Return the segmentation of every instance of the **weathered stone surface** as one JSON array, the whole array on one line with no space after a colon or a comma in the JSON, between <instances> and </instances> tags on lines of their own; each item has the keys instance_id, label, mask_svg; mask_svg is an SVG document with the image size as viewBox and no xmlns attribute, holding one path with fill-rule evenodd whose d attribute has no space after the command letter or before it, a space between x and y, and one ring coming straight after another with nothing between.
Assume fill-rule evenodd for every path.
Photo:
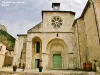
<instances>
[{"instance_id":1,"label":"weathered stone surface","mask_svg":"<svg viewBox=\"0 0 100 75\"><path fill-rule=\"evenodd\" d=\"M74 45L73 46L74 42L73 39L74 37L72 25L74 21L74 15L72 13L68 12L64 13L66 12L53 12L55 13L49 12L43 12L43 20L41 24L38 24L42 26L38 26L31 28L27 34L27 36L25 35L20 36L22 35L20 35L18 36L17 45L15 45L16 47L16 54L14 58L14 59L18 64L21 60L22 62L22 59L20 59L21 55L21 53L23 54L22 52L24 48L23 49L24 45L22 44L26 43L26 68L37 68L36 64L36 60L38 59L42 59L42 64L43 68L53 68L53 55L55 54L59 54L61 57L61 69L73 69L74 67L74 63L73 59L74 57L73 53ZM53 27L51 24L51 20L53 16L56 16L54 15L59 16L60 16L63 22L63 25L59 28L58 29L54 28ZM40 53L36 53L36 43L37 41L40 42Z\"/></svg>"},{"instance_id":2,"label":"weathered stone surface","mask_svg":"<svg viewBox=\"0 0 100 75\"><path fill-rule=\"evenodd\" d=\"M23 73L19 73L7 72L0 72L0 75L97 75L93 72L89 73L88 72L84 73L86 72L82 73L77 73L79 72L75 73L63 73L63 72L61 73L57 72L58 73L54 72L56 73L53 72L49 73L51 72L47 73L43 72L45 73L38 73L40 72L34 73L35 72L28 73L30 72L26 73L28 72Z\"/></svg>"}]
</instances>

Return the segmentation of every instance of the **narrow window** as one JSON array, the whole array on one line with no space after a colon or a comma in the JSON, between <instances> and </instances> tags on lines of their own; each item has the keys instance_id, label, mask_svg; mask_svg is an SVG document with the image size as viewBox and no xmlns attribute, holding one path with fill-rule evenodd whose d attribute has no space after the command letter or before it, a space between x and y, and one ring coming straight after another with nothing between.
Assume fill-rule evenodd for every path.
<instances>
[{"instance_id":1,"label":"narrow window","mask_svg":"<svg viewBox=\"0 0 100 75\"><path fill-rule=\"evenodd\" d=\"M58 38L58 33L57 36Z\"/></svg>"},{"instance_id":2,"label":"narrow window","mask_svg":"<svg viewBox=\"0 0 100 75\"><path fill-rule=\"evenodd\" d=\"M2 50L2 46L0 46L0 52Z\"/></svg>"},{"instance_id":3,"label":"narrow window","mask_svg":"<svg viewBox=\"0 0 100 75\"><path fill-rule=\"evenodd\" d=\"M36 53L40 53L40 42L36 42Z\"/></svg>"},{"instance_id":4,"label":"narrow window","mask_svg":"<svg viewBox=\"0 0 100 75\"><path fill-rule=\"evenodd\" d=\"M20 59L22 59L22 51L21 54Z\"/></svg>"}]
</instances>

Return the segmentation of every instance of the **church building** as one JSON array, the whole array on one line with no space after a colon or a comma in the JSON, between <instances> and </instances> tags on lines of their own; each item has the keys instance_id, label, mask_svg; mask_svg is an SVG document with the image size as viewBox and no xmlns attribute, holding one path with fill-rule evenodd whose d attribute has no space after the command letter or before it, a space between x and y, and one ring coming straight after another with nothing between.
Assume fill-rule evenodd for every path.
<instances>
[{"instance_id":1,"label":"church building","mask_svg":"<svg viewBox=\"0 0 100 75\"><path fill-rule=\"evenodd\" d=\"M85 9L84 9L82 14L79 18L75 20L75 12L71 11L60 11L60 3L52 3L52 7L53 9L52 11L44 10L42 12L42 22L41 22L32 28L27 31L27 34L18 34L18 38L16 39L15 48L15 52L13 62L13 64L17 63L17 64L26 62L26 68L30 68L30 69L34 68L38 68L40 63L40 60L42 60L42 65L44 69L74 69L78 68L79 69L83 69L83 63L88 61L86 60L88 59L92 64L95 57L95 56L99 51L100 50L99 35L98 29L96 27L96 22L94 14L93 5L91 2L91 0L89 0L86 5ZM97 57L99 57L99 55L96 56ZM90 43L93 42L92 44ZM94 56L93 54L94 52Z\"/></svg>"},{"instance_id":2,"label":"church building","mask_svg":"<svg viewBox=\"0 0 100 75\"><path fill-rule=\"evenodd\" d=\"M69 11L60 11L60 3L52 3L52 6L53 10L51 11L42 11L42 22L41 22L32 28L28 30L27 35L18 34L18 39L16 41L15 54L16 54L14 58L15 58L15 62L18 63L22 62L26 62L26 68L35 68L39 67L39 61L42 60L42 64L43 68L58 68L63 69L74 68L74 56L75 58L74 49L74 37L73 28L72 26L74 22L75 12ZM23 60L20 60L21 59Z\"/></svg>"}]
</instances>

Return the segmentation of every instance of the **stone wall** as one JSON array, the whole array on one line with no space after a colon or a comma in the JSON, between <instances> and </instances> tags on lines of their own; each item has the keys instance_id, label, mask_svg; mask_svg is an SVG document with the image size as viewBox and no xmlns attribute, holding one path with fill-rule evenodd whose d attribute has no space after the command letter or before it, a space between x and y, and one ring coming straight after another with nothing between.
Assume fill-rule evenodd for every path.
<instances>
[{"instance_id":1,"label":"stone wall","mask_svg":"<svg viewBox=\"0 0 100 75\"><path fill-rule=\"evenodd\" d=\"M99 31L99 40L100 38L100 0L93 0L94 6L95 15L96 15L97 24Z\"/></svg>"},{"instance_id":2,"label":"stone wall","mask_svg":"<svg viewBox=\"0 0 100 75\"><path fill-rule=\"evenodd\" d=\"M20 57L21 59L21 53L23 49L24 46L23 45L26 41L26 36L22 36L24 35L20 36L16 39L15 45L14 52L13 64L17 63L16 64L18 65L21 61Z\"/></svg>"},{"instance_id":3,"label":"stone wall","mask_svg":"<svg viewBox=\"0 0 100 75\"><path fill-rule=\"evenodd\" d=\"M81 52L81 57L82 61L81 62L85 61L84 60L82 57L84 56L84 53L83 51L86 50L88 51L86 52L85 53L87 53L88 56L86 56L91 63L93 64L94 63L94 59L98 60L98 63L100 63L100 57L99 59L100 55L100 50L99 52L100 48L99 43L100 45L99 39L98 32L99 34L97 22L95 21L97 21L96 16L94 10L95 12L93 5L91 1L89 5L88 4L85 10L84 12L83 10L84 13L82 17L77 20L77 24L76 25L78 26L78 30L77 33L79 33L77 36L79 40L79 44L80 48L78 48ZM81 64L82 66L82 63Z\"/></svg>"},{"instance_id":4,"label":"stone wall","mask_svg":"<svg viewBox=\"0 0 100 75\"><path fill-rule=\"evenodd\" d=\"M78 51L76 51L76 54L78 54L78 56L76 55L78 57L78 60L77 61L80 63L80 67L79 68L83 69L83 63L86 62L87 59L88 59L87 55L88 55L88 51L87 51L87 37L86 37L86 33L85 33L85 25L84 25L85 24L83 18L81 18L76 21L76 24L75 24L76 26L74 26L75 27L75 35L76 37L75 37L76 39L75 38L76 42L75 42L77 47L76 50L78 50ZM79 61L80 61L80 62Z\"/></svg>"},{"instance_id":5,"label":"stone wall","mask_svg":"<svg viewBox=\"0 0 100 75\"><path fill-rule=\"evenodd\" d=\"M73 31L72 28L72 23L73 25L75 15L71 13L66 11L64 12L59 12L61 11L57 12L48 12L50 11L46 12L44 10L43 15L43 32L72 32ZM56 29L51 25L51 21L52 17L55 17L53 16L57 16L61 17L62 21L62 26L60 28Z\"/></svg>"},{"instance_id":6,"label":"stone wall","mask_svg":"<svg viewBox=\"0 0 100 75\"><path fill-rule=\"evenodd\" d=\"M1 42L0 43L0 48L2 46L1 50L0 51L0 68L3 67L4 63L5 55L6 49L6 45Z\"/></svg>"},{"instance_id":7,"label":"stone wall","mask_svg":"<svg viewBox=\"0 0 100 75\"><path fill-rule=\"evenodd\" d=\"M89 56L89 60L93 63L93 61L94 59L99 60L100 60L98 54L99 56L99 38L98 33L99 33L97 29L96 18L95 20L95 15L92 3L90 1L90 7L89 5L84 15L85 31L86 31L87 39L87 45L89 53L88 56Z\"/></svg>"},{"instance_id":8,"label":"stone wall","mask_svg":"<svg viewBox=\"0 0 100 75\"><path fill-rule=\"evenodd\" d=\"M75 55L74 60L75 64L74 62L75 65L74 66L76 69L81 67L80 63L80 59L79 48L79 42L78 29L77 21L76 21L73 26L74 30L74 57Z\"/></svg>"},{"instance_id":9,"label":"stone wall","mask_svg":"<svg viewBox=\"0 0 100 75\"><path fill-rule=\"evenodd\" d=\"M42 21L43 20L41 24L42 24L40 29L42 29L38 32L29 32L27 35L27 41L26 56L26 66L27 64L26 68L32 68L33 53L32 55L33 51L32 44L33 44L32 40L36 37L39 37L42 42L42 50L41 48L42 52L39 54L34 54L34 60L37 56L37 58L42 58L43 60L43 66L44 68L48 67L49 63L48 65L48 57L47 50L47 46L50 41L55 39L59 39L63 40L66 44L68 48L67 52L68 58L67 64L67 68L69 68L73 67L74 63L73 65L74 61L73 63L73 56L74 42L73 43L74 39L73 29L72 25L74 21L74 14L72 14L68 12L48 12L50 11L46 12L44 10L42 17L43 17ZM51 20L53 16L60 16L62 19L63 23L61 27L57 29L53 28L53 26L51 24Z\"/></svg>"},{"instance_id":10,"label":"stone wall","mask_svg":"<svg viewBox=\"0 0 100 75\"><path fill-rule=\"evenodd\" d=\"M28 39L27 37L28 42L27 40L27 46L26 51L27 49L26 54L27 54L26 57L26 65L28 65L27 68L30 68L32 64L32 57L33 59L32 55L33 57L32 52L33 52L32 48L33 50L32 46L33 42L32 44L32 39L36 38L34 37L39 37L42 41L42 54L43 62L46 62L44 61L48 62L48 60L46 60L48 56L47 55L47 46L50 41L54 39L61 39L65 42L68 47L67 53L73 53L73 47L74 49L73 42L74 38L73 40L74 36L73 38L73 33L59 33L57 38L57 33L53 33L49 32L50 33L37 33L31 34L33 33L28 33ZM47 67L48 63L43 63L43 66L46 67ZM35 57L39 58L41 58L36 55L38 54L34 54L34 58L37 58ZM70 63L68 64L72 64L74 63ZM70 60L66 61L69 62L69 61ZM73 59L72 56L71 58ZM68 58L70 58L69 56Z\"/></svg>"}]
</instances>

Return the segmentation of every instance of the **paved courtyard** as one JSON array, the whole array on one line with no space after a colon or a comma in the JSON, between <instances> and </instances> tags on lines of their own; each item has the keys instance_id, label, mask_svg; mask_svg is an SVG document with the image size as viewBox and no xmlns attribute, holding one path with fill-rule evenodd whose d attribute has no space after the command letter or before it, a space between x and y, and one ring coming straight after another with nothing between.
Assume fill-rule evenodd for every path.
<instances>
[{"instance_id":1,"label":"paved courtyard","mask_svg":"<svg viewBox=\"0 0 100 75\"><path fill-rule=\"evenodd\" d=\"M99 72L96 74L94 73L96 72L91 72L79 71L65 70L43 70L43 72L38 72L38 69L25 69L24 73L22 70L23 69L16 69L18 70L14 73L11 67L9 68L0 68L0 75L96 75L100 75L100 72Z\"/></svg>"}]
</instances>

